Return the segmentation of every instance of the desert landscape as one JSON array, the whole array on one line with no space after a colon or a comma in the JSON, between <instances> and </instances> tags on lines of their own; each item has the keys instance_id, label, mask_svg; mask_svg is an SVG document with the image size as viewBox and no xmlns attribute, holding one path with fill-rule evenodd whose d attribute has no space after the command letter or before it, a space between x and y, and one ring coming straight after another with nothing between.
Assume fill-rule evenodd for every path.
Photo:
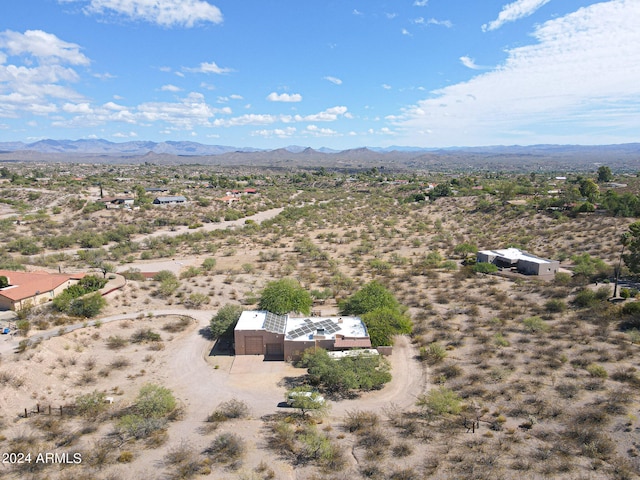
<instances>
[{"instance_id":1,"label":"desert landscape","mask_svg":"<svg viewBox=\"0 0 640 480\"><path fill-rule=\"evenodd\" d=\"M19 479L344 479L508 479L512 478L613 479L638 478L640 472L639 375L637 369L640 340L636 275L623 259L635 247L622 241L638 216L638 173L624 168L534 172L433 172L414 170L304 168L253 168L193 165L34 163L6 163L0 171L1 270L85 275L105 280L97 295L104 300L79 311L54 300L26 305L0 322L11 331L0 337L0 477ZM295 279L313 298L313 309L325 316L340 315L347 300L373 280L393 294L412 323L411 333L393 337L393 352L383 363L392 377L382 388L338 391L318 383L296 362L270 361L262 356L234 356L231 336L212 337L210 323L227 304L251 311L259 307L265 286L284 278ZM509 268L477 269L475 252L515 247L561 263L556 275L523 275ZM328 401L323 407L306 412L286 405L287 391L302 383L318 388ZM184 196L187 203L155 205L157 196ZM133 200L131 204L111 204L117 198Z\"/></svg>"}]
</instances>

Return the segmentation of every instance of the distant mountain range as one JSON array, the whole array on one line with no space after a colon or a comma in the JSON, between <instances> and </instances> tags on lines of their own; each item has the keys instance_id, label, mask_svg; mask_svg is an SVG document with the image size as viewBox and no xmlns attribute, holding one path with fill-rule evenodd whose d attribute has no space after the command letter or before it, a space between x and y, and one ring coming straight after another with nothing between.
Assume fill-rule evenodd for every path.
<instances>
[{"instance_id":1,"label":"distant mountain range","mask_svg":"<svg viewBox=\"0 0 640 480\"><path fill-rule=\"evenodd\" d=\"M326 148L317 149L301 146L291 146L273 150L204 144L186 141L168 141L164 142L136 141L117 143L102 139L80 140L55 140L47 139L32 143L16 142L0 142L0 162L14 161L23 162L27 161L131 164L147 162L161 164L192 164L286 168L303 168L322 167L347 170L376 167L397 170L427 170L436 171L469 170L509 171L592 170L600 164L607 164L620 170L637 172L640 168L640 143L592 146L570 145L496 146L479 147L429 148L394 146L383 148L368 147L339 151Z\"/></svg>"}]
</instances>

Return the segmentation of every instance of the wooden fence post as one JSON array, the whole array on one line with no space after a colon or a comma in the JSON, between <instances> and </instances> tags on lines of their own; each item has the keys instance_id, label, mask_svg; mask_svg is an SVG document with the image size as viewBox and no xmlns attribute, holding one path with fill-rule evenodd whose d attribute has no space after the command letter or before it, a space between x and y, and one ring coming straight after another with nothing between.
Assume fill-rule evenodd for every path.
<instances>
[{"instance_id":1,"label":"wooden fence post","mask_svg":"<svg viewBox=\"0 0 640 480\"><path fill-rule=\"evenodd\" d=\"M25 418L28 418L28 412L26 407L25 410Z\"/></svg>"}]
</instances>

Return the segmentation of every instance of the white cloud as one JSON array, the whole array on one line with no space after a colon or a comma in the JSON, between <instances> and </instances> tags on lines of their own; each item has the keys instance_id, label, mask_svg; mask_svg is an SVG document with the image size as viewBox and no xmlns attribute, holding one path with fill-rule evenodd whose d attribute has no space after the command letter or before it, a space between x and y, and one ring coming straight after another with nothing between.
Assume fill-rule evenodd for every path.
<instances>
[{"instance_id":1,"label":"white cloud","mask_svg":"<svg viewBox=\"0 0 640 480\"><path fill-rule=\"evenodd\" d=\"M58 112L64 103L79 103L84 101L84 97L68 86L80 80L77 70L67 65L89 65L89 59L81 53L78 45L63 41L54 35L38 30L27 30L24 34L8 30L0 34L0 97L0 117L18 118L21 112L28 114L45 115ZM19 57L20 64L12 63L14 57Z\"/></svg>"},{"instance_id":2,"label":"white cloud","mask_svg":"<svg viewBox=\"0 0 640 480\"><path fill-rule=\"evenodd\" d=\"M321 128L315 125L308 125L305 130L308 133L316 137L321 137L334 136L338 135L338 132L332 129L326 128Z\"/></svg>"},{"instance_id":3,"label":"white cloud","mask_svg":"<svg viewBox=\"0 0 640 480\"><path fill-rule=\"evenodd\" d=\"M344 82L339 78L331 76L326 76L322 78L336 85L340 85Z\"/></svg>"},{"instance_id":4,"label":"white cloud","mask_svg":"<svg viewBox=\"0 0 640 480\"><path fill-rule=\"evenodd\" d=\"M382 84L382 88L386 90L391 90L392 88L393 87L387 84Z\"/></svg>"},{"instance_id":5,"label":"white cloud","mask_svg":"<svg viewBox=\"0 0 640 480\"><path fill-rule=\"evenodd\" d=\"M275 129L269 130L265 129L252 132L251 135L254 136L260 136L266 138L270 138L274 137L281 138L288 138L292 136L296 133L297 129L294 127L288 127L284 129Z\"/></svg>"},{"instance_id":6,"label":"white cloud","mask_svg":"<svg viewBox=\"0 0 640 480\"><path fill-rule=\"evenodd\" d=\"M407 29L403 28L401 31L402 35L408 36L412 36L412 35Z\"/></svg>"},{"instance_id":7,"label":"white cloud","mask_svg":"<svg viewBox=\"0 0 640 480\"><path fill-rule=\"evenodd\" d=\"M599 143L605 130L614 143L616 138L636 138L640 127L640 51L637 47L640 43L640 2L633 0L615 0L594 4L537 26L533 33L537 43L507 50L507 61L494 70L477 76L466 82L451 85L432 92L432 96L410 107L393 123L411 131L414 141L425 143L421 133L433 131L431 141L443 145L480 145L503 143L537 143ZM531 132L535 137L523 135L518 132Z\"/></svg>"},{"instance_id":8,"label":"white cloud","mask_svg":"<svg viewBox=\"0 0 640 480\"><path fill-rule=\"evenodd\" d=\"M506 23L512 22L531 15L551 0L517 0L512 3L505 5L499 14L497 19L489 23L482 26L482 31L489 31L497 29Z\"/></svg>"},{"instance_id":9,"label":"white cloud","mask_svg":"<svg viewBox=\"0 0 640 480\"><path fill-rule=\"evenodd\" d=\"M241 116L228 119L215 119L212 125L222 127L229 127L251 125L267 125L277 123L310 122L330 122L335 121L342 117L349 119L352 118L346 106L335 106L318 113L306 115L283 115L261 114L246 114Z\"/></svg>"},{"instance_id":10,"label":"white cloud","mask_svg":"<svg viewBox=\"0 0 640 480\"><path fill-rule=\"evenodd\" d=\"M27 54L34 57L40 63L65 63L73 65L88 65L90 62L88 58L80 52L80 47L76 44L63 41L54 35L40 30L27 30L24 34L8 30L0 33L0 49L4 50L10 55L18 56Z\"/></svg>"},{"instance_id":11,"label":"white cloud","mask_svg":"<svg viewBox=\"0 0 640 480\"><path fill-rule=\"evenodd\" d=\"M485 68L477 65L474 60L468 56L463 56L459 58L460 62L466 67L470 69L479 70Z\"/></svg>"},{"instance_id":12,"label":"white cloud","mask_svg":"<svg viewBox=\"0 0 640 480\"><path fill-rule=\"evenodd\" d=\"M267 100L274 102L280 102L293 103L302 101L302 96L299 94L290 94L286 93L278 94L276 92L272 92L267 96Z\"/></svg>"},{"instance_id":13,"label":"white cloud","mask_svg":"<svg viewBox=\"0 0 640 480\"><path fill-rule=\"evenodd\" d=\"M432 18L427 21L427 24L431 25L442 26L447 28L451 28L453 27L453 23L451 21L447 20L440 20L433 18Z\"/></svg>"},{"instance_id":14,"label":"white cloud","mask_svg":"<svg viewBox=\"0 0 640 480\"><path fill-rule=\"evenodd\" d=\"M357 10L358 9L354 9L352 13L354 14L352 15L355 15L360 16L364 14L362 12Z\"/></svg>"},{"instance_id":15,"label":"white cloud","mask_svg":"<svg viewBox=\"0 0 640 480\"><path fill-rule=\"evenodd\" d=\"M182 89L176 86L171 84L166 84L168 85L164 85L161 87L161 91L178 92L182 90Z\"/></svg>"},{"instance_id":16,"label":"white cloud","mask_svg":"<svg viewBox=\"0 0 640 480\"><path fill-rule=\"evenodd\" d=\"M329 108L322 112L305 116L297 115L294 118L295 121L302 122L315 122L320 121L327 122L336 121L340 116L344 116L349 118L348 110L346 106L338 106Z\"/></svg>"},{"instance_id":17,"label":"white cloud","mask_svg":"<svg viewBox=\"0 0 640 480\"><path fill-rule=\"evenodd\" d=\"M203 73L224 74L229 73L233 71L232 69L219 67L215 62L202 62L198 67L192 68L184 68L185 71L195 73Z\"/></svg>"},{"instance_id":18,"label":"white cloud","mask_svg":"<svg viewBox=\"0 0 640 480\"><path fill-rule=\"evenodd\" d=\"M428 0L415 0L413 4L413 6L417 6L422 7L426 6L428 4Z\"/></svg>"},{"instance_id":19,"label":"white cloud","mask_svg":"<svg viewBox=\"0 0 640 480\"><path fill-rule=\"evenodd\" d=\"M206 1L198 0L59 0L60 3L79 2L87 5L83 9L86 14L111 15L120 15L135 21L144 21L166 27L181 26L190 28L198 24L207 23L220 24L223 20L222 12L216 7Z\"/></svg>"},{"instance_id":20,"label":"white cloud","mask_svg":"<svg viewBox=\"0 0 640 480\"><path fill-rule=\"evenodd\" d=\"M123 139L134 138L138 137L138 133L132 131L130 132L118 132L113 134L112 137L114 138Z\"/></svg>"}]
</instances>

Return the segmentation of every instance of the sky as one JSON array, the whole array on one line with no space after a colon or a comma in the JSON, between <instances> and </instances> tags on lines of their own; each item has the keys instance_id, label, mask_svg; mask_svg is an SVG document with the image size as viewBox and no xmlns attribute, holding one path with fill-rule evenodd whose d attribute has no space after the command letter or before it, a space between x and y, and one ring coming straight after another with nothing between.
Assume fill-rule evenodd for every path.
<instances>
[{"instance_id":1,"label":"sky","mask_svg":"<svg viewBox=\"0 0 640 480\"><path fill-rule=\"evenodd\" d=\"M640 0L591 1L587 0L277 0L22 0L2 3L0 7L0 141L32 142L42 139L105 139L111 141L187 141L240 147L277 148L294 145L337 149L400 146L432 147L555 144L606 144L640 142Z\"/></svg>"}]
</instances>

